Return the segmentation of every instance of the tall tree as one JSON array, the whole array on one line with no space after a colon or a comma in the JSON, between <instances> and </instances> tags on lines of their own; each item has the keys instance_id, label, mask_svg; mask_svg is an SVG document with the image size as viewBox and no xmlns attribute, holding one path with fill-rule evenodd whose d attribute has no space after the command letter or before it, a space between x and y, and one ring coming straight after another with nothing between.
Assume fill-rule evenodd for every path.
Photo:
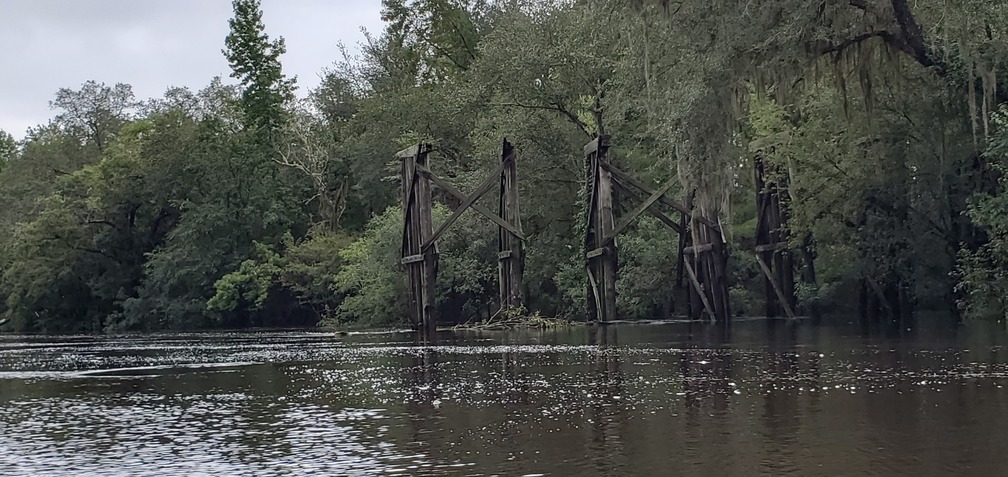
<instances>
[{"instance_id":1,"label":"tall tree","mask_svg":"<svg viewBox=\"0 0 1008 477\"><path fill-rule=\"evenodd\" d=\"M279 140L289 117L288 108L293 98L294 80L285 78L279 58L286 50L282 39L271 41L266 34L259 2L254 0L236 0L223 52L241 84L238 99L229 98L227 89L211 88L211 109L198 123L196 136L191 138L190 151L200 182L193 195L186 197L176 226L167 237L164 245L151 254L145 266L145 279L136 299L129 302L126 308L129 316L157 315L162 321L160 326L246 326L268 318L288 315L288 310L258 313L260 307L270 307L273 303L270 295L261 300L216 300L207 308L214 296L227 296L225 288L236 289L236 284L249 278L248 267L256 260L263 258L262 249L281 249L290 237L301 238L309 227L306 206L314 188L299 172L277 165Z\"/></svg>"},{"instance_id":2,"label":"tall tree","mask_svg":"<svg viewBox=\"0 0 1008 477\"><path fill-rule=\"evenodd\" d=\"M133 109L137 106L131 85L118 83L111 87L89 79L78 91L62 87L56 94L56 98L50 102L50 106L61 111L56 117L56 123L81 139L96 146L99 151L103 151L120 127L132 117Z\"/></svg>"},{"instance_id":3,"label":"tall tree","mask_svg":"<svg viewBox=\"0 0 1008 477\"><path fill-rule=\"evenodd\" d=\"M17 144L12 135L0 129L0 172L2 172L8 162L14 159L17 154Z\"/></svg>"},{"instance_id":4,"label":"tall tree","mask_svg":"<svg viewBox=\"0 0 1008 477\"><path fill-rule=\"evenodd\" d=\"M232 69L232 77L239 80L243 88L240 103L245 116L246 127L256 132L261 137L268 137L283 124L285 115L283 105L294 98L295 80L286 78L283 73L280 58L287 50L282 36L272 42L266 33L259 0L234 0L233 5L234 15L229 21L230 31L225 40L226 49L222 50Z\"/></svg>"}]
</instances>

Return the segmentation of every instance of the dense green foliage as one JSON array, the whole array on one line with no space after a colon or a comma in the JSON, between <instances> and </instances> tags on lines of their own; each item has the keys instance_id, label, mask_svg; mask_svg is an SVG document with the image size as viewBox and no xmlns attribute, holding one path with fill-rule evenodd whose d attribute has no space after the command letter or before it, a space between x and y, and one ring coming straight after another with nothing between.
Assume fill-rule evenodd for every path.
<instances>
[{"instance_id":1,"label":"dense green foliage","mask_svg":"<svg viewBox=\"0 0 1008 477\"><path fill-rule=\"evenodd\" d=\"M708 2L384 0L385 31L367 38L359 56L336 58L319 87L297 100L295 80L282 72L283 39L269 39L257 0L236 0L223 50L238 85L215 79L201 92L169 87L163 98L137 102L129 85L90 82L55 93L53 122L31 130L21 142L0 131L0 312L17 331L71 332L265 326L405 324L405 282L399 263L401 230L397 150L421 141L433 142L432 168L468 191L498 162L504 136L518 148L522 219L526 237L526 294L529 308L549 315L578 316L585 310L583 145L599 132L614 136L613 161L649 185L678 179L674 197L692 197L698 213L724 224L731 251L732 303L737 313L759 313L761 277L751 253L755 226L753 155L762 154L788 198L786 228L800 278L796 290L802 307L887 314L896 319L918 309L950 309L955 302L970 316L1008 317L1008 198L1003 194L1008 155L1008 118L997 111L1008 101L1008 86L994 73L1005 67L1008 11L996 2L914 2L899 0ZM459 321L488 317L496 311L496 226L468 212L440 241L438 296L443 316ZM626 318L663 317L676 310L676 234L654 219L643 219L620 237L619 307ZM459 203L435 189L437 222ZM623 212L633 209L637 199L619 198Z\"/></svg>"},{"instance_id":2,"label":"dense green foliage","mask_svg":"<svg viewBox=\"0 0 1008 477\"><path fill-rule=\"evenodd\" d=\"M974 247L965 247L959 251L958 284L957 288L960 292L959 305L968 316L1008 320L1008 194L1004 193L1008 174L1008 111L1002 110L994 118L995 131L989 142L986 158L989 162L988 166L998 172L999 187L989 192L980 192L973 196L967 205L967 214L972 221L980 226L987 235L987 240Z\"/></svg>"}]
</instances>

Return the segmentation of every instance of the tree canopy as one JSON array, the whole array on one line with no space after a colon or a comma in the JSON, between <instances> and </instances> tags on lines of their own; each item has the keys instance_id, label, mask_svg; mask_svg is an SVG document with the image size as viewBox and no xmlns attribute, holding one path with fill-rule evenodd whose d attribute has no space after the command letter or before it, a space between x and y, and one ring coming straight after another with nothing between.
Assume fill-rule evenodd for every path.
<instances>
[{"instance_id":1,"label":"tree canopy","mask_svg":"<svg viewBox=\"0 0 1008 477\"><path fill-rule=\"evenodd\" d=\"M357 55L343 54L321 73L321 86L296 98L296 81L283 73L284 40L265 35L265 19L257 0L235 0L223 51L237 85L213 77L201 91L169 86L162 98L138 100L129 85L89 82L55 92L53 121L30 130L22 141L0 132L0 310L15 330L63 332L313 325L396 325L405 319L405 287L398 257L401 222L396 151L422 141L433 143L432 169L467 191L497 165L503 136L517 146L525 244L527 307L553 316L584 316L584 144L599 133L613 136L613 161L648 185L677 180L672 196L693 204L695 213L721 224L731 251L731 307L739 313L760 313L760 271L751 251L756 231L757 158L765 163L769 179L784 197L785 232L800 280L795 286L800 306L844 313L873 310L893 316L926 309L957 310L965 317L1008 317L1004 172L1008 86L998 73L1007 65L1008 7L979 0L718 1L614 0L384 0L384 31L370 33ZM496 312L495 225L468 214L438 243L442 255L437 293L443 315L463 322ZM668 316L675 308L676 233L647 218L620 236L620 314L638 318ZM443 220L459 202L435 189L437 220Z\"/></svg>"}]
</instances>

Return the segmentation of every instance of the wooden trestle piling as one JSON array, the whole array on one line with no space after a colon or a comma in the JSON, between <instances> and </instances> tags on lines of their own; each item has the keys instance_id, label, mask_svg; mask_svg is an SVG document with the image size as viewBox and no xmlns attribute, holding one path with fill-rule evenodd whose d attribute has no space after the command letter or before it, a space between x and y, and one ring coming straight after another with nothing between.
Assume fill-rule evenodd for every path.
<instances>
[{"instance_id":1,"label":"wooden trestle piling","mask_svg":"<svg viewBox=\"0 0 1008 477\"><path fill-rule=\"evenodd\" d=\"M585 145L587 209L587 225L585 237L585 256L588 279L587 309L590 319L600 322L617 320L618 236L646 211L679 234L677 276L680 283L684 272L690 285L689 302L690 315L698 319L705 312L711 319L726 322L730 316L727 280L727 250L719 223L697 214L689 204L684 205L665 196L678 184L674 178L655 190L616 167L609 160L609 136L603 135ZM435 300L435 283L438 266L437 240L467 210L472 209L498 225L498 261L499 299L501 310L523 309L524 236L521 227L516 157L515 148L505 138L503 142L500 163L471 194L465 195L430 170L429 158L432 148L429 144L419 144L396 153L401 162L403 216L402 264L406 267L409 293L409 312L412 323L418 330L433 331L438 323L438 312ZM434 187L456 198L461 203L446 220L435 229L432 220L432 191ZM637 206L620 218L613 201L614 188L637 201ZM497 182L499 187L498 208L496 214L477 203ZM664 207L679 213L679 220L674 220L663 212Z\"/></svg>"},{"instance_id":2,"label":"wooden trestle piling","mask_svg":"<svg viewBox=\"0 0 1008 477\"><path fill-rule=\"evenodd\" d=\"M429 331L435 330L437 320L437 309L434 305L435 285L438 263L438 254L436 246L423 247L433 235L431 181L420 172L428 167L428 157L432 147L428 144L420 144L396 153L401 162L402 196L404 219L402 246L402 264L406 267L408 279L410 317L414 326L418 329Z\"/></svg>"},{"instance_id":3,"label":"wooden trestle piling","mask_svg":"<svg viewBox=\"0 0 1008 477\"><path fill-rule=\"evenodd\" d=\"M521 230L517 173L517 157L513 146L505 138L503 142L500 165L470 194L466 195L431 171L428 158L432 149L429 144L419 144L399 152L397 156L402 162L401 172L404 218L401 262L406 267L409 293L409 308L410 318L415 328L429 332L437 329L438 315L435 299L435 285L438 263L437 241L466 210L472 209L498 225L498 264L500 284L499 298L502 310L523 309L523 295L522 290L524 263L523 242L525 238ZM460 204L446 220L434 230L432 220L432 185L459 200ZM496 182L499 186L498 214L493 212L476 202L492 189Z\"/></svg>"},{"instance_id":4,"label":"wooden trestle piling","mask_svg":"<svg viewBox=\"0 0 1008 477\"><path fill-rule=\"evenodd\" d=\"M498 226L498 237L499 251L498 256L499 298L502 309L521 310L524 306L523 291L524 253L521 235L521 227L517 173L517 162L513 146L505 138L502 148L502 163L506 166L500 174L500 189L498 215L512 227L514 232L502 226Z\"/></svg>"},{"instance_id":5,"label":"wooden trestle piling","mask_svg":"<svg viewBox=\"0 0 1008 477\"><path fill-rule=\"evenodd\" d=\"M764 276L766 316L778 316L782 310L788 317L795 318L794 266L785 228L788 196L780 174L771 174L772 166L766 162L762 153L756 153L754 166L756 187L757 221L755 236L755 258Z\"/></svg>"},{"instance_id":6,"label":"wooden trestle piling","mask_svg":"<svg viewBox=\"0 0 1008 477\"><path fill-rule=\"evenodd\" d=\"M728 321L730 314L727 280L727 251L719 224L695 213L692 209L664 196L678 183L674 178L655 190L616 167L609 160L609 136L603 135L586 144L584 151L586 159L587 225L585 239L585 253L588 282L587 310L590 319L600 322L617 320L617 298L616 279L618 268L616 238L646 211L681 235L678 248L680 259L679 274L686 270L691 287L690 311L696 319L705 310L711 320ZM640 200L639 204L617 222L612 197L614 188ZM661 206L670 208L681 214L681 222L677 222L663 212Z\"/></svg>"}]
</instances>

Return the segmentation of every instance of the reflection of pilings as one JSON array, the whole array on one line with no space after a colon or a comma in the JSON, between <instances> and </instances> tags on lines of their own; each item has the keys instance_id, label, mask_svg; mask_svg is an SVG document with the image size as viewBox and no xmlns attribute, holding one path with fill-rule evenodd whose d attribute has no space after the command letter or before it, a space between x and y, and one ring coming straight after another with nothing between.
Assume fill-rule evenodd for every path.
<instances>
[{"instance_id":1,"label":"reflection of pilings","mask_svg":"<svg viewBox=\"0 0 1008 477\"><path fill-rule=\"evenodd\" d=\"M731 322L725 322L712 325L701 323L692 323L688 324L688 329L691 337L691 341L701 346L712 347L719 347L731 344L732 340L731 329Z\"/></svg>"},{"instance_id":2,"label":"reflection of pilings","mask_svg":"<svg viewBox=\"0 0 1008 477\"><path fill-rule=\"evenodd\" d=\"M623 395L624 385L619 350L609 345L600 344L594 360L595 368L593 385L591 391L593 397L587 415L591 418L590 438L588 444L588 454L594 467L600 475L623 475L622 469L627 467L626 456L623 440L627 419ZM615 340L615 328L599 327L596 337L602 343ZM608 335L611 328L613 336Z\"/></svg>"},{"instance_id":3,"label":"reflection of pilings","mask_svg":"<svg viewBox=\"0 0 1008 477\"><path fill-rule=\"evenodd\" d=\"M614 346L618 343L617 336L617 328L604 326L593 326L588 328L588 337L587 344L600 346L604 347L609 346Z\"/></svg>"},{"instance_id":4,"label":"reflection of pilings","mask_svg":"<svg viewBox=\"0 0 1008 477\"><path fill-rule=\"evenodd\" d=\"M694 343L698 345L697 349L680 354L679 365L685 397L686 408L694 408L700 405L713 405L719 409L727 409L728 395L733 393L735 388L730 385L733 366L733 356L729 350L721 348L731 340L730 327L727 323L709 326L698 324L691 324L691 329L695 329L696 333L692 335Z\"/></svg>"},{"instance_id":5,"label":"reflection of pilings","mask_svg":"<svg viewBox=\"0 0 1008 477\"><path fill-rule=\"evenodd\" d=\"M436 332L419 332L413 334L413 345L419 348L423 347L436 346L439 344L439 338Z\"/></svg>"},{"instance_id":6,"label":"reflection of pilings","mask_svg":"<svg viewBox=\"0 0 1008 477\"><path fill-rule=\"evenodd\" d=\"M527 405L531 403L528 380L521 368L519 361L519 354L512 351L506 351L501 354L501 364L502 382L507 384L507 392L509 399L518 404Z\"/></svg>"},{"instance_id":7,"label":"reflection of pilings","mask_svg":"<svg viewBox=\"0 0 1008 477\"><path fill-rule=\"evenodd\" d=\"M691 408L700 405L712 405L716 408L724 410L727 406L727 396L734 393L735 387L731 386L731 372L733 368L733 357L730 352L723 352L704 350L709 352L701 353L686 353L680 356L679 364L686 407Z\"/></svg>"},{"instance_id":8,"label":"reflection of pilings","mask_svg":"<svg viewBox=\"0 0 1008 477\"><path fill-rule=\"evenodd\" d=\"M767 359L764 360L764 370L771 379L784 379L777 390L777 383L767 382L774 385L763 393L762 431L764 435L760 441L766 445L764 451L769 458L763 461L762 473L779 473L780 469L797 468L795 460L798 443L798 433L802 422L799 401L800 394L792 388L802 375L802 360L806 358L796 351L797 335L798 328L795 323L768 319L766 331L766 341L769 345Z\"/></svg>"},{"instance_id":9,"label":"reflection of pilings","mask_svg":"<svg viewBox=\"0 0 1008 477\"><path fill-rule=\"evenodd\" d=\"M440 398L440 374L438 368L438 353L434 348L427 347L416 349L417 353L412 355L410 359L410 364L404 376L403 388L414 395L406 395L406 408L409 419L409 425L411 441L424 453L430 455L437 446L426 440L438 426L432 421L439 413L435 404Z\"/></svg>"},{"instance_id":10,"label":"reflection of pilings","mask_svg":"<svg viewBox=\"0 0 1008 477\"><path fill-rule=\"evenodd\" d=\"M405 388L416 392L416 400L410 400L428 403L432 402L440 397L440 375L438 371L438 352L433 348L427 347L418 349L418 353L411 357L412 365L408 369Z\"/></svg>"}]
</instances>

